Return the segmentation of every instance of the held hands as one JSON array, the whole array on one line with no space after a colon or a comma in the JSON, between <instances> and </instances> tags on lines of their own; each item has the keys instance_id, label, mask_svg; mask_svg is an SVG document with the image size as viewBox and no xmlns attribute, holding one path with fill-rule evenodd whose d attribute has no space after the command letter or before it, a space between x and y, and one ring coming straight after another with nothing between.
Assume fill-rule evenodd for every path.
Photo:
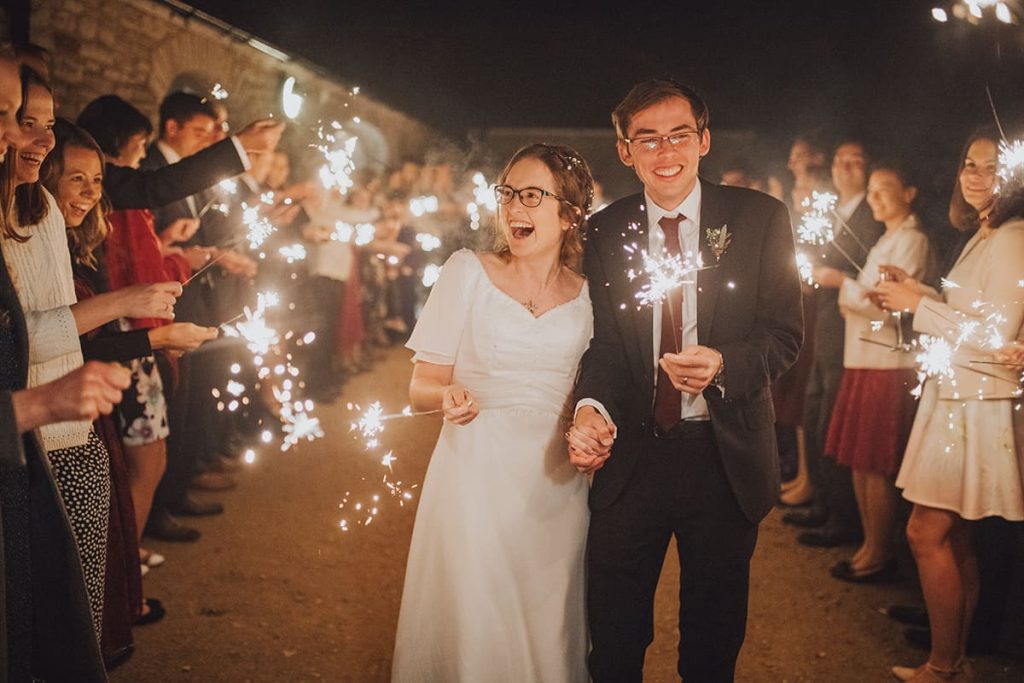
<instances>
[{"instance_id":1,"label":"held hands","mask_svg":"<svg viewBox=\"0 0 1024 683\"><path fill-rule=\"evenodd\" d=\"M608 423L600 413L591 406L583 406L576 414L574 421L565 435L569 448L569 461L581 474L590 474L600 469L611 455L611 449L617 434L616 427Z\"/></svg>"},{"instance_id":2,"label":"held hands","mask_svg":"<svg viewBox=\"0 0 1024 683\"><path fill-rule=\"evenodd\" d=\"M206 341L214 339L218 336L218 327L201 327L191 323L175 323L151 329L148 336L153 349L163 349L179 355L197 348Z\"/></svg>"},{"instance_id":3,"label":"held hands","mask_svg":"<svg viewBox=\"0 0 1024 683\"><path fill-rule=\"evenodd\" d=\"M711 384L722 365L722 355L714 349L698 345L693 345L685 348L677 354L669 353L664 354L659 361L659 365L665 372L677 390L690 395L698 395Z\"/></svg>"},{"instance_id":4,"label":"held hands","mask_svg":"<svg viewBox=\"0 0 1024 683\"><path fill-rule=\"evenodd\" d=\"M121 295L121 316L132 318L147 318L174 319L173 311L176 300L182 293L182 285L176 281L167 282L144 285L134 285L116 291Z\"/></svg>"},{"instance_id":5,"label":"held hands","mask_svg":"<svg viewBox=\"0 0 1024 683\"><path fill-rule=\"evenodd\" d=\"M457 425L465 425L471 423L479 413L479 409L473 396L467 389L455 384L444 386L442 398L442 408L445 419Z\"/></svg>"},{"instance_id":6,"label":"held hands","mask_svg":"<svg viewBox=\"0 0 1024 683\"><path fill-rule=\"evenodd\" d=\"M248 153L256 154L273 152L277 146L284 131L285 125L284 121L276 121L272 119L264 119L252 122L236 134L236 137L243 148Z\"/></svg>"}]
</instances>

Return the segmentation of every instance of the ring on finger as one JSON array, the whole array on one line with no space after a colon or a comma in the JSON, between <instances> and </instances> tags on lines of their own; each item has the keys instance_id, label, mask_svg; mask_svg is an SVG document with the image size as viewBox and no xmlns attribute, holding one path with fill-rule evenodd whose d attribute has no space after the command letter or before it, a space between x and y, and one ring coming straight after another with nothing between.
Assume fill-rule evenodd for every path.
<instances>
[{"instance_id":1,"label":"ring on finger","mask_svg":"<svg viewBox=\"0 0 1024 683\"><path fill-rule=\"evenodd\" d=\"M682 377L681 382L683 385L687 385L688 383L688 379L690 379L686 377Z\"/></svg>"}]
</instances>

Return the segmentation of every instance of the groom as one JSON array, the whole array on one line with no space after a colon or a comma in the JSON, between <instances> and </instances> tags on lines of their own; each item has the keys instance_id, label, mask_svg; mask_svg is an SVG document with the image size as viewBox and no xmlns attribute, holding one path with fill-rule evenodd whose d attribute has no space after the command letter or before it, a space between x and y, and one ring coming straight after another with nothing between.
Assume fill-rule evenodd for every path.
<instances>
[{"instance_id":1,"label":"groom","mask_svg":"<svg viewBox=\"0 0 1024 683\"><path fill-rule=\"evenodd\" d=\"M780 488L770 386L796 359L802 340L801 298L789 217L783 204L760 192L716 185L698 178L699 161L710 149L707 105L693 89L671 80L651 80L636 85L612 113L620 159L635 170L645 192L618 201L591 218L583 261L594 308L594 337L584 358L575 393L577 412L568 436L570 461L582 472L594 473L588 546L588 616L592 645L589 664L594 683L625 683L642 680L644 653L653 638L653 600L666 550L674 534L680 561L679 672L687 683L731 682L745 632L750 560L756 541L758 524L775 503ZM636 298L645 276L630 281L627 272L641 269L640 250L656 254L701 254L706 268L655 306L640 307Z\"/></svg>"}]
</instances>

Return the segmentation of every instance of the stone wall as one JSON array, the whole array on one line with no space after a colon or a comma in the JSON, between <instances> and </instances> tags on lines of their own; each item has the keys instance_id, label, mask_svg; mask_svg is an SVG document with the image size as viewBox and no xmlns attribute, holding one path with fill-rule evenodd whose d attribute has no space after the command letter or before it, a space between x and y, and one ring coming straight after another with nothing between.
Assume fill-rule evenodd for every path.
<instances>
[{"instance_id":1,"label":"stone wall","mask_svg":"<svg viewBox=\"0 0 1024 683\"><path fill-rule=\"evenodd\" d=\"M150 0L32 0L31 39L54 53L53 78L61 115L73 118L90 99L112 92L125 98L156 120L158 103L169 90L184 83L207 90L218 82L231 94L227 101L231 123L236 126L271 113L280 116L280 89L285 78L293 76L307 97L301 115L285 138L285 146L294 152L311 141L318 120L348 122L355 116L363 122L360 133L377 164L392 164L406 156L421 156L426 149L442 142L437 133L423 124L364 95L352 95L350 86L299 60L281 61L254 48L239 38L245 36L195 18L185 18L166 5Z\"/></svg>"}]
</instances>

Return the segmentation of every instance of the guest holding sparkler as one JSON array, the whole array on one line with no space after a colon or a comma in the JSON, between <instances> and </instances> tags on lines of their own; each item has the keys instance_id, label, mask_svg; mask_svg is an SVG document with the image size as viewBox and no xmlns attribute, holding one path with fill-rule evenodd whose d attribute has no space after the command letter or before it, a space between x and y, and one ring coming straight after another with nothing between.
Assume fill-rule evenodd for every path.
<instances>
[{"instance_id":1,"label":"guest holding sparkler","mask_svg":"<svg viewBox=\"0 0 1024 683\"><path fill-rule=\"evenodd\" d=\"M886 266L895 266L919 280L928 280L932 262L927 238L911 208L917 192L902 167L892 163L876 164L869 177L866 197L874 219L886 225L886 231L871 249L860 273L854 278L834 268L820 267L815 276L820 283L839 290L839 305L845 324L844 369L824 453L850 469L865 540L853 558L832 566L832 576L842 580L860 583L893 580L897 575L891 548L899 498L892 481L899 467L917 405L911 393L915 383L914 360L909 344L903 344L900 316L880 310L871 299L875 284L884 277Z\"/></svg>"},{"instance_id":2,"label":"guest holding sparkler","mask_svg":"<svg viewBox=\"0 0 1024 683\"><path fill-rule=\"evenodd\" d=\"M35 680L97 682L106 680L92 620L78 548L59 491L36 431L42 425L97 418L100 413L109 413L128 383L127 372L114 366L91 362L53 381L27 388L31 350L26 319L4 256L0 253L0 359L0 572L3 599L0 604L0 680L15 682ZM22 93L17 61L0 45L0 162L17 153L21 138L16 113L21 109ZM6 235L7 217L0 214L0 228ZM0 252L8 242L0 238Z\"/></svg>"},{"instance_id":3,"label":"guest holding sparkler","mask_svg":"<svg viewBox=\"0 0 1024 683\"><path fill-rule=\"evenodd\" d=\"M1013 521L1024 521L1024 486L1021 475L1024 446L1024 417L1014 408L1020 395L1018 371L994 362L993 350L1020 336L1024 313L1018 284L1024 277L1024 201L1018 168L997 203L993 201L997 180L998 149L995 140L982 134L971 139L963 154L950 211L954 224L978 229L967 241L946 278L941 300L916 280L894 270L897 281L880 283L879 300L888 310L913 312L915 330L945 342L950 350L944 357L930 359L942 367L924 383L922 398L896 484L914 505L906 532L917 563L931 629L931 652L927 662L916 668L894 667L896 677L918 683L937 681L970 681L973 677L965 662L968 635L979 595L979 570L969 521L994 516ZM974 220L957 220L965 214Z\"/></svg>"},{"instance_id":4,"label":"guest holding sparkler","mask_svg":"<svg viewBox=\"0 0 1024 683\"><path fill-rule=\"evenodd\" d=\"M447 261L408 344L416 353L410 396L414 409L443 412L446 420L425 479L410 551L393 662L392 681L426 683L551 681L582 683L589 680L586 668L587 635L584 611L584 553L587 519L587 483L566 460L561 436L567 425L565 410L580 359L592 335L592 316L588 285L576 271L582 246L581 235L592 197L592 179L586 163L571 148L537 143L517 151L501 173L495 191L499 203L497 247L493 253L457 252Z\"/></svg>"},{"instance_id":5,"label":"guest holding sparkler","mask_svg":"<svg viewBox=\"0 0 1024 683\"><path fill-rule=\"evenodd\" d=\"M82 353L78 336L121 316L172 318L175 299L182 289L178 283L162 283L101 295L79 303L76 299L64 220L53 196L39 183L40 168L54 146L52 90L36 73L22 68L23 105L17 114L23 141L16 154L9 155L0 174L0 200L4 214L12 218L4 226L4 257L25 313L32 345L28 381L30 387L52 380L82 365ZM56 476L81 555L96 631L100 631L103 598L108 504L110 490L107 450L88 422L80 421L47 426L41 430L42 441Z\"/></svg>"},{"instance_id":6,"label":"guest holding sparkler","mask_svg":"<svg viewBox=\"0 0 1024 683\"><path fill-rule=\"evenodd\" d=\"M793 511L782 517L785 522L810 529L797 537L801 544L817 547L828 547L861 540L861 532L849 471L838 467L823 454L833 407L843 372L844 323L838 306L839 292L836 281L818 282L819 288L815 292L814 356L805 396L803 424L805 428L808 472L814 493L810 509ZM838 204L830 218L835 219L834 240L821 248L821 256L815 261L819 271L826 273L832 268L855 278L870 249L884 230L884 226L872 218L870 208L866 201L867 167L868 160L864 144L849 138L836 147L832 164L832 181L838 195Z\"/></svg>"}]
</instances>

